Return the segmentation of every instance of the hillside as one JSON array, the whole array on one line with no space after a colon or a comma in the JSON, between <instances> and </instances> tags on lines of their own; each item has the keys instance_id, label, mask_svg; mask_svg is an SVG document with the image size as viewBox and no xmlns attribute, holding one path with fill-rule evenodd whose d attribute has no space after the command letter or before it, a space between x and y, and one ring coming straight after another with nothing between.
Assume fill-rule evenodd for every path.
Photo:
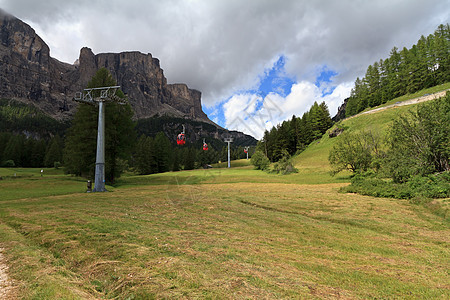
<instances>
[{"instance_id":1,"label":"hillside","mask_svg":"<svg viewBox=\"0 0 450 300\"><path fill-rule=\"evenodd\" d=\"M392 100L381 106L371 109L367 109L363 112L357 115L345 119L340 122L340 126L349 131L353 131L370 130L384 135L389 126L397 116L406 112L424 100L432 100L439 96L444 95L446 91L450 88L450 83L446 83L432 88L421 90L416 93L399 97ZM326 178L325 174L331 170L328 160L329 152L339 137L329 138L329 132L335 128L336 124L324 134L321 139L317 140L312 143L301 153L293 158L294 165L299 169L300 173L308 174L309 173L316 173L318 169ZM345 172L339 176L345 176Z\"/></svg>"}]
</instances>

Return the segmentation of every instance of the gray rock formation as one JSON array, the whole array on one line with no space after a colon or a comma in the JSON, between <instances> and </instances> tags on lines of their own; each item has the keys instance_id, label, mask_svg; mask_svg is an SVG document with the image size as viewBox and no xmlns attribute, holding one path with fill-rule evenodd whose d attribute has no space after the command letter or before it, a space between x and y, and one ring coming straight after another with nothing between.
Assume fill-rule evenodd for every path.
<instances>
[{"instance_id":1,"label":"gray rock formation","mask_svg":"<svg viewBox=\"0 0 450 300\"><path fill-rule=\"evenodd\" d=\"M77 104L71 100L77 92L81 91L98 69L103 67L107 68L128 97L137 119L147 118L156 115L167 115L195 120L217 125L212 122L202 110L201 103L201 92L189 88L184 84L168 84L158 60L151 55L138 52L104 53L94 55L90 48L82 48L77 63L72 65L61 62L51 57L49 48L30 26L18 19L0 10L0 97L14 99L34 105L55 119L66 119L71 117Z\"/></svg>"}]
</instances>

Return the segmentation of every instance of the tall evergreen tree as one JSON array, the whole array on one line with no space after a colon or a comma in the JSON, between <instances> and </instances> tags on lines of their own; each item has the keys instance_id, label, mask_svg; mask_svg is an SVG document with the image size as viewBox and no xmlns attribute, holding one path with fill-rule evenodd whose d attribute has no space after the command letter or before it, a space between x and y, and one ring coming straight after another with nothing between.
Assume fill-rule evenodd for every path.
<instances>
[{"instance_id":1,"label":"tall evergreen tree","mask_svg":"<svg viewBox=\"0 0 450 300\"><path fill-rule=\"evenodd\" d=\"M95 169L98 107L80 103L71 126L67 133L64 154L64 163L66 172L78 175L93 178ZM132 120L132 110L130 104L122 105L112 102L108 102L105 107L105 180L112 183L119 177L122 171L119 162L120 159L128 159L135 140L134 123ZM98 70L95 75L88 84L88 88L111 86L117 85L115 81L106 69L104 68ZM118 89L116 96L124 98L124 93Z\"/></svg>"},{"instance_id":2,"label":"tall evergreen tree","mask_svg":"<svg viewBox=\"0 0 450 300\"><path fill-rule=\"evenodd\" d=\"M163 132L159 132L156 136L154 140L154 148L155 158L158 170L158 173L166 172L171 170L173 166L173 162L172 149L170 142Z\"/></svg>"},{"instance_id":3,"label":"tall evergreen tree","mask_svg":"<svg viewBox=\"0 0 450 300\"><path fill-rule=\"evenodd\" d=\"M8 141L3 152L3 160L5 161L10 160L14 161L15 166L22 166L22 150L24 147L24 140L23 136L15 135L11 135L11 136Z\"/></svg>"},{"instance_id":4,"label":"tall evergreen tree","mask_svg":"<svg viewBox=\"0 0 450 300\"><path fill-rule=\"evenodd\" d=\"M59 136L55 136L50 140L49 145L46 151L44 161L44 166L49 167L53 167L55 164L55 162L62 162L62 142L60 137Z\"/></svg>"}]
</instances>

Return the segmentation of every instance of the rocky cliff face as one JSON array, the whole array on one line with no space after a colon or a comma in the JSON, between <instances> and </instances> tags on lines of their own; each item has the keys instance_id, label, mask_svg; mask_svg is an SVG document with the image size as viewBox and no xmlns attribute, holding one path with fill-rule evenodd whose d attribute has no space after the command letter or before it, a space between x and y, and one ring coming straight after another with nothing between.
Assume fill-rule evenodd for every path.
<instances>
[{"instance_id":1,"label":"rocky cliff face","mask_svg":"<svg viewBox=\"0 0 450 300\"><path fill-rule=\"evenodd\" d=\"M156 115L167 115L191 119L213 124L202 110L201 103L201 93L196 90L190 89L184 84L168 84L158 60L151 55L138 52L104 53L95 55L89 48L81 49L79 58L76 64L72 65L60 62L50 56L49 48L30 26L18 19L0 10L0 98L10 98L35 105L43 111L56 119L66 119L72 116L77 104L71 100L75 94L83 89L98 69L103 67L107 68L128 97L137 119L147 118Z\"/></svg>"},{"instance_id":2,"label":"rocky cliff face","mask_svg":"<svg viewBox=\"0 0 450 300\"><path fill-rule=\"evenodd\" d=\"M341 120L345 119L346 115L346 106L349 99L350 98L346 98L342 104L340 105L336 114L332 119L333 122L337 122Z\"/></svg>"},{"instance_id":3,"label":"rocky cliff face","mask_svg":"<svg viewBox=\"0 0 450 300\"><path fill-rule=\"evenodd\" d=\"M71 101L67 101L73 91L80 89L81 85L77 84L77 72L75 66L62 63L50 57L50 52L49 48L45 43L35 32L31 27L14 17L0 10L0 98L12 98L35 105L43 111L56 118L64 118L63 112L68 112L72 110L74 106Z\"/></svg>"}]
</instances>

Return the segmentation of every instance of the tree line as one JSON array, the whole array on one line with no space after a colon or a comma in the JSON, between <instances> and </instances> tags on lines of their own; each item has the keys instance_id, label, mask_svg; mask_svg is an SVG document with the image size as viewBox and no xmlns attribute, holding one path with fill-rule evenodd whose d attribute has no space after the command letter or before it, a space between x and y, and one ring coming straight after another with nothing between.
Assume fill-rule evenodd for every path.
<instances>
[{"instance_id":1,"label":"tree line","mask_svg":"<svg viewBox=\"0 0 450 300\"><path fill-rule=\"evenodd\" d=\"M382 59L368 66L365 76L361 79L358 77L352 90L346 106L346 117L354 115L369 107L374 107L400 96L414 92L450 81L450 26L441 24L434 33L425 37L422 35L418 42L409 49L405 47L400 50L395 47L391 50L389 58Z\"/></svg>"},{"instance_id":2,"label":"tree line","mask_svg":"<svg viewBox=\"0 0 450 300\"><path fill-rule=\"evenodd\" d=\"M315 102L310 109L300 117L293 116L290 120L284 121L276 126L275 126L269 131L266 130L262 139L258 142L257 149L263 153L271 162L275 162L286 156L286 153L293 155L304 150L311 142L319 138L330 128L333 123L331 119L328 107L325 102L319 104Z\"/></svg>"},{"instance_id":3,"label":"tree line","mask_svg":"<svg viewBox=\"0 0 450 300\"><path fill-rule=\"evenodd\" d=\"M18 135L10 132L0 132L0 166L5 167L57 167L61 166L63 159L62 153L63 141L59 135L53 137L48 139L37 139L23 135L23 134Z\"/></svg>"},{"instance_id":4,"label":"tree line","mask_svg":"<svg viewBox=\"0 0 450 300\"><path fill-rule=\"evenodd\" d=\"M142 135L138 140L135 151L130 162L136 172L142 175L171 171L190 170L216 163L220 161L227 161L227 147L225 146L217 150L209 146L206 151L201 148L194 145L182 146L175 146L171 144L169 139L164 132L159 132L154 138L150 136ZM247 158L242 146L231 148L230 155L231 160Z\"/></svg>"},{"instance_id":5,"label":"tree line","mask_svg":"<svg viewBox=\"0 0 450 300\"><path fill-rule=\"evenodd\" d=\"M63 165L66 173L93 179L95 170L97 135L98 107L84 103L80 103L69 128L69 124L61 124L38 111L25 105L7 100L1 100L0 105L0 112L2 116L0 124L0 166L7 167L58 167ZM108 183L113 183L127 169L133 170L140 174L148 174L185 169L192 169L218 162L227 160L227 148L222 141L215 139L209 139L207 152L202 149L203 141L190 141L184 146L176 146L168 136L172 134L175 138L176 133L165 128L165 124L179 121L186 122L193 126L200 126L207 131L217 131L213 125L189 120L163 117L137 121L132 120L133 113L130 104L122 105L112 102L108 102L105 107L105 119L107 125L105 129L105 178ZM115 81L107 70L103 68L98 71L88 84L88 88L116 85ZM230 155L232 159L239 159L247 157L242 146L233 146ZM38 129L31 134L26 135L13 132L12 127L21 132L26 132L26 125L31 122ZM118 90L116 96L122 98L126 97L122 91ZM64 136L64 140L59 136L60 131Z\"/></svg>"}]
</instances>

